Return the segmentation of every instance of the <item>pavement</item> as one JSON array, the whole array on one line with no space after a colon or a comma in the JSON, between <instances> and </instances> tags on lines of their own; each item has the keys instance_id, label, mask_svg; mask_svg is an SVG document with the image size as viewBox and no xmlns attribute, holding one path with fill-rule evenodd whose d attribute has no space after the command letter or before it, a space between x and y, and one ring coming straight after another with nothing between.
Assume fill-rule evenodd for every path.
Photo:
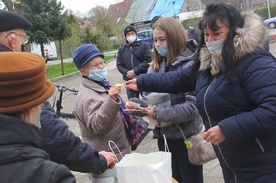
<instances>
[{"instance_id":1,"label":"pavement","mask_svg":"<svg viewBox=\"0 0 276 183\"><path fill-rule=\"evenodd\" d=\"M203 165L204 183L224 183L221 169L219 163L217 159L215 159ZM53 79L53 82L77 89L79 88L80 84L81 75L77 72L72 74ZM154 152L158 151L157 144L157 140L153 138L153 135L151 131L137 149L136 152L143 153L147 153ZM122 75L118 71L116 68L116 60L112 60L114 61L108 62L106 66L108 70L108 74L107 78L112 84L121 83L125 83L122 79ZM71 112L74 108L76 96L68 91L63 94L64 95L62 103L63 107L62 112ZM78 122L73 119L64 120L68 125L70 130L74 132L78 136L81 138ZM77 172L72 172L75 176L78 183L88 183L92 181L88 179L88 174ZM271 40L270 45L270 50L272 54L276 57L276 41ZM121 97L126 101L127 98L125 88L122 89ZM58 96L56 92L49 100L52 104Z\"/></svg>"}]
</instances>

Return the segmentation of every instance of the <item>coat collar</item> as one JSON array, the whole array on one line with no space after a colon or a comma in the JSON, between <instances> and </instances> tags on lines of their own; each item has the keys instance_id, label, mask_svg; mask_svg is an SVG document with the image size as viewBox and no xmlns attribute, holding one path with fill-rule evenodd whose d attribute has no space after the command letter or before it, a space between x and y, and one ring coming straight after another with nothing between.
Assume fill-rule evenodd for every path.
<instances>
[{"instance_id":1,"label":"coat collar","mask_svg":"<svg viewBox=\"0 0 276 183\"><path fill-rule=\"evenodd\" d=\"M42 135L39 128L37 126L33 125L12 117L0 114L0 125L2 132L1 130L0 137L0 145L11 144L29 144L35 147L40 147L42 142Z\"/></svg>"},{"instance_id":2,"label":"coat collar","mask_svg":"<svg viewBox=\"0 0 276 183\"><path fill-rule=\"evenodd\" d=\"M0 52L11 52L12 50L6 46L2 44L0 44Z\"/></svg>"},{"instance_id":3,"label":"coat collar","mask_svg":"<svg viewBox=\"0 0 276 183\"><path fill-rule=\"evenodd\" d=\"M237 35L234 37L234 41L235 55L237 59L236 61L237 61L247 55L258 50L266 48L265 47L266 41L268 41L268 34L266 28L263 23L260 17L257 15L253 13L246 13L243 15L244 21L244 27L242 28L237 28L236 31ZM201 48L200 53L200 61L201 65L199 70L205 70L210 68L212 72L212 74L217 74L222 69L223 65L221 51L217 51L215 54L211 55L208 50L206 46L205 46Z\"/></svg>"},{"instance_id":4,"label":"coat collar","mask_svg":"<svg viewBox=\"0 0 276 183\"><path fill-rule=\"evenodd\" d=\"M97 83L87 78L83 77L81 81L82 85L85 87L100 93L106 93L108 92L107 89L104 88L104 87Z\"/></svg>"}]
</instances>

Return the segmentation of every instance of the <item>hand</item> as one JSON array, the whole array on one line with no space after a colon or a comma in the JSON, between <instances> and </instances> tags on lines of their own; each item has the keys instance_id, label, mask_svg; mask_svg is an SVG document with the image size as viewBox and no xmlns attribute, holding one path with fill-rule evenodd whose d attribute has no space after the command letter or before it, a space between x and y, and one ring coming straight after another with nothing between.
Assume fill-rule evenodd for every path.
<instances>
[{"instance_id":1,"label":"hand","mask_svg":"<svg viewBox=\"0 0 276 183\"><path fill-rule=\"evenodd\" d=\"M206 132L205 133L203 136L204 139L208 142L212 143L213 145L217 145L224 141L225 139L225 138L221 131L219 126L218 125L211 128Z\"/></svg>"},{"instance_id":2,"label":"hand","mask_svg":"<svg viewBox=\"0 0 276 183\"><path fill-rule=\"evenodd\" d=\"M129 70L131 71L128 71L126 76L128 77L126 78L133 79L135 75L133 71L134 70Z\"/></svg>"},{"instance_id":3,"label":"hand","mask_svg":"<svg viewBox=\"0 0 276 183\"><path fill-rule=\"evenodd\" d=\"M153 108L154 107L150 106L146 108L146 115L153 119L155 119L153 113Z\"/></svg>"},{"instance_id":4,"label":"hand","mask_svg":"<svg viewBox=\"0 0 276 183\"><path fill-rule=\"evenodd\" d=\"M129 84L136 84L137 83L136 78L131 80L126 81L127 86Z\"/></svg>"},{"instance_id":5,"label":"hand","mask_svg":"<svg viewBox=\"0 0 276 183\"><path fill-rule=\"evenodd\" d=\"M113 153L112 152L100 151L99 154L103 155L107 161L107 168L114 168L114 167L116 164L116 155Z\"/></svg>"},{"instance_id":6,"label":"hand","mask_svg":"<svg viewBox=\"0 0 276 183\"><path fill-rule=\"evenodd\" d=\"M121 92L121 88L117 87L114 85L109 89L108 94L114 101L117 101L118 97Z\"/></svg>"},{"instance_id":7,"label":"hand","mask_svg":"<svg viewBox=\"0 0 276 183\"><path fill-rule=\"evenodd\" d=\"M126 102L125 104L127 110L128 108L128 111L131 115L137 108L137 107L133 105L132 106L132 102Z\"/></svg>"},{"instance_id":8,"label":"hand","mask_svg":"<svg viewBox=\"0 0 276 183\"><path fill-rule=\"evenodd\" d=\"M126 81L126 86L125 87L126 89L130 89L136 91L138 91L138 88L136 84L136 78L128 81Z\"/></svg>"}]
</instances>

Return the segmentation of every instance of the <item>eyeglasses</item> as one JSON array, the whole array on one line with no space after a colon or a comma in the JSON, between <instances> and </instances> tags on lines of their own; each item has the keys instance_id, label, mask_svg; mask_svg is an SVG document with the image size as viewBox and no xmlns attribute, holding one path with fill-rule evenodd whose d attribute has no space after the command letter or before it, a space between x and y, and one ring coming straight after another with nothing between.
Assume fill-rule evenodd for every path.
<instances>
[{"instance_id":1,"label":"eyeglasses","mask_svg":"<svg viewBox=\"0 0 276 183\"><path fill-rule=\"evenodd\" d=\"M92 68L94 71L94 69L103 68L105 67L105 63L103 62L95 64L94 64L89 67Z\"/></svg>"},{"instance_id":2,"label":"eyeglasses","mask_svg":"<svg viewBox=\"0 0 276 183\"><path fill-rule=\"evenodd\" d=\"M25 44L28 43L29 40L29 36L16 33L17 32L10 32L6 35L5 39L6 38L11 34L14 34L20 36L24 38L24 42Z\"/></svg>"}]
</instances>

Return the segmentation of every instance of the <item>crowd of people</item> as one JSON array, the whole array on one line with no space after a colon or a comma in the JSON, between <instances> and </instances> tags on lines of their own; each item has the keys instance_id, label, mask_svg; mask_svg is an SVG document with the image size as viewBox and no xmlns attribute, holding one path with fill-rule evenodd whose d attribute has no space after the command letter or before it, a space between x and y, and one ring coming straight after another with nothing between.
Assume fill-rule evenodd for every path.
<instances>
[{"instance_id":1,"label":"crowd of people","mask_svg":"<svg viewBox=\"0 0 276 183\"><path fill-rule=\"evenodd\" d=\"M195 134L205 128L204 139L212 144L220 163L225 183L275 182L276 178L276 137L274 121L276 117L276 81L272 79L276 74L275 57L267 50L268 34L261 18L252 12L242 13L231 5L224 3L211 3L206 8L198 25L199 34L191 27L186 31L180 23L174 18L158 16L152 23L154 45L152 54L149 45L137 39L135 27L128 26L124 28L125 43L119 48L117 58L117 68L126 82L127 96L129 101L125 103L120 96L121 87L110 83L106 78L108 73L104 61L104 54L93 44L83 44L76 49L73 55L73 61L81 75L80 87L73 112L79 124L82 140L69 130L67 124L58 118L47 99L54 93L55 85L47 79L44 58L35 54L24 52L28 37L25 31L32 29L32 23L16 13L0 10L0 124L1 128L0 157L0 174L2 182L76 182L70 170L88 173L102 174L106 169L112 169L121 158L120 153L125 154L131 153L131 142L124 124L127 123L124 108L136 109L132 102L139 103L142 109L140 114L156 121L154 132L159 150L165 151L163 136L165 134L172 157L172 177L180 183L203 183L203 173L202 166L194 165L189 162L187 150L182 133L187 137ZM170 105L150 105L146 98L153 92L169 93ZM120 152L107 146L110 139L116 143Z\"/></svg>"}]
</instances>

